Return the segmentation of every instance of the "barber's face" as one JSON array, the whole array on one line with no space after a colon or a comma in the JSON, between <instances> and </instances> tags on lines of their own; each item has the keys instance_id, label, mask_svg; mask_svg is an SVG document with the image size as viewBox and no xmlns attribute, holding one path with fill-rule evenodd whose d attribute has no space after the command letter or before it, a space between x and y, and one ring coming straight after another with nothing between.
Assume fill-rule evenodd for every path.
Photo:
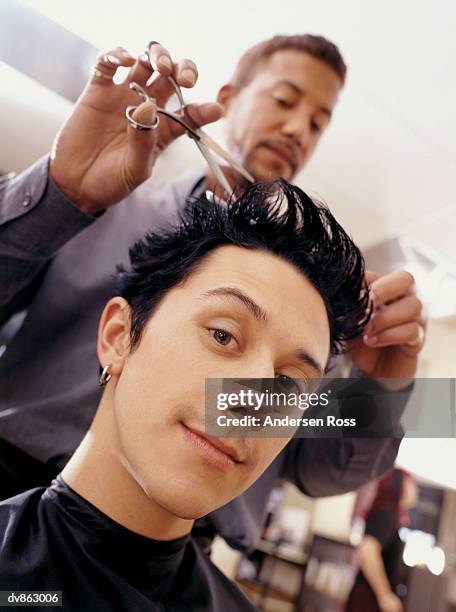
<instances>
[{"instance_id":1,"label":"barber's face","mask_svg":"<svg viewBox=\"0 0 456 612\"><path fill-rule=\"evenodd\" d=\"M230 149L253 175L258 180L266 180L279 176L290 180L305 164L312 154L321 136L328 124L342 85L339 77L332 68L308 54L297 50L280 50L259 64L250 84L238 91L229 85L221 89L218 100L224 105L227 128L227 138Z\"/></svg>"},{"instance_id":2,"label":"barber's face","mask_svg":"<svg viewBox=\"0 0 456 612\"><path fill-rule=\"evenodd\" d=\"M230 449L219 450L204 432L205 378L273 378L280 375L292 378L318 378L325 366L329 351L329 325L323 300L307 279L290 264L271 254L232 246L224 246L214 251L183 285L170 290L148 322L138 347L126 358L114 391L114 408L124 462L151 499L177 516L188 519L202 516L236 497L257 479L289 440L282 438L220 438ZM310 365L303 352L313 358L319 368Z\"/></svg>"}]
</instances>

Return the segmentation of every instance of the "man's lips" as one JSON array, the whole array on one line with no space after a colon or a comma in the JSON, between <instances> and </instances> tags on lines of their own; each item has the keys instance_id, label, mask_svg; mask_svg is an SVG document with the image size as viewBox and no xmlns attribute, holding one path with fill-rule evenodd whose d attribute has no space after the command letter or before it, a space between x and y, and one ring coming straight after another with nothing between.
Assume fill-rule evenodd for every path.
<instances>
[{"instance_id":1,"label":"man's lips","mask_svg":"<svg viewBox=\"0 0 456 612\"><path fill-rule=\"evenodd\" d=\"M191 428L182 423L185 439L192 444L203 458L211 464L219 469L226 470L235 467L236 465L243 464L244 460L240 457L240 453L232 446L221 441L220 439L208 436L198 430Z\"/></svg>"}]
</instances>

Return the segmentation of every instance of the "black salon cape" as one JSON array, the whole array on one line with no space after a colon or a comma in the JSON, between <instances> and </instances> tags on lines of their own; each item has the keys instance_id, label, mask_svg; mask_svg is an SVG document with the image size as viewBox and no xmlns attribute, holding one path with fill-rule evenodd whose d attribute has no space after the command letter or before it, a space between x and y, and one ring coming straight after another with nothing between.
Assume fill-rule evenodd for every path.
<instances>
[{"instance_id":1,"label":"black salon cape","mask_svg":"<svg viewBox=\"0 0 456 612\"><path fill-rule=\"evenodd\" d=\"M122 611L199 612L251 612L255 609L240 592L235 585L222 574L189 536L168 542L156 541L129 531L102 513L67 486L59 476L49 488L34 489L0 503L0 591L25 590L62 590L63 610L87 612Z\"/></svg>"}]
</instances>

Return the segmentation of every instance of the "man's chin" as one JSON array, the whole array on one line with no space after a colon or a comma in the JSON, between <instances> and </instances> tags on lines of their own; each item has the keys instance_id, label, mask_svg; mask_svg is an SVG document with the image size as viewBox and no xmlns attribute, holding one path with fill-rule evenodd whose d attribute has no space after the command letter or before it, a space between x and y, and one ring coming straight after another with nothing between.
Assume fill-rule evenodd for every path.
<instances>
[{"instance_id":1,"label":"man's chin","mask_svg":"<svg viewBox=\"0 0 456 612\"><path fill-rule=\"evenodd\" d=\"M196 520L205 516L225 504L225 501L218 498L214 499L211 495L199 496L190 491L184 495L174 495L162 501L161 505L170 513L181 519L188 520Z\"/></svg>"}]
</instances>

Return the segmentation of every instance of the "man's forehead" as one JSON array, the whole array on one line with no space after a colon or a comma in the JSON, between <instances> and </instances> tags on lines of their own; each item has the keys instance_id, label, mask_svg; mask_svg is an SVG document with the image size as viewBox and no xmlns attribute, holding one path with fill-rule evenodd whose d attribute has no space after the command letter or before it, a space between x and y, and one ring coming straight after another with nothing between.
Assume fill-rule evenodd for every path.
<instances>
[{"instance_id":1,"label":"man's forehead","mask_svg":"<svg viewBox=\"0 0 456 612\"><path fill-rule=\"evenodd\" d=\"M223 245L213 251L206 257L195 276L195 280L200 287L218 282L222 279L236 281L247 286L251 286L253 290L262 288L266 294L277 295L277 290L282 286L289 285L297 291L315 292L317 301L324 302L303 273L290 262L269 251L261 249L250 249L235 245Z\"/></svg>"},{"instance_id":2,"label":"man's forehead","mask_svg":"<svg viewBox=\"0 0 456 612\"><path fill-rule=\"evenodd\" d=\"M272 275L277 275L277 279L283 279L284 267L293 275L306 281L305 277L289 262L283 259L274 253L263 249L251 249L236 245L230 244L220 246L208 254L199 268L202 285L208 279L232 276L241 280L248 280L255 284L268 284ZM198 277L198 273L194 276Z\"/></svg>"}]
</instances>

